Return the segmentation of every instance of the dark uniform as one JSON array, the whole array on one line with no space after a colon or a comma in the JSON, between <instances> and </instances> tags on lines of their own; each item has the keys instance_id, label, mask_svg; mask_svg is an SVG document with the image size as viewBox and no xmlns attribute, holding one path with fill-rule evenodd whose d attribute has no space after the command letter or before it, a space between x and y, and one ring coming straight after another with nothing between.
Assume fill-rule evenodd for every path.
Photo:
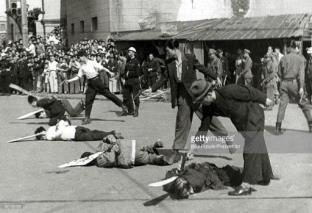
<instances>
[{"instance_id":1,"label":"dark uniform","mask_svg":"<svg viewBox=\"0 0 312 213\"><path fill-rule=\"evenodd\" d=\"M207 68L209 72L214 74L216 76L222 81L223 71L222 64L221 60L216 56L214 54L212 60L211 58L207 65Z\"/></svg>"},{"instance_id":2,"label":"dark uniform","mask_svg":"<svg viewBox=\"0 0 312 213\"><path fill-rule=\"evenodd\" d=\"M151 87L156 83L158 74L160 73L160 67L158 62L154 59L150 60L148 59L145 63L145 74L147 78L148 82L148 86Z\"/></svg>"},{"instance_id":3,"label":"dark uniform","mask_svg":"<svg viewBox=\"0 0 312 213\"><path fill-rule=\"evenodd\" d=\"M238 84L244 85L248 85L251 86L252 84L252 79L253 77L251 69L252 69L252 63L253 63L251 58L249 57L251 56L246 56L248 57L244 57L242 65L243 67L242 72L240 74L239 81L238 79Z\"/></svg>"},{"instance_id":4,"label":"dark uniform","mask_svg":"<svg viewBox=\"0 0 312 213\"><path fill-rule=\"evenodd\" d=\"M128 112L129 114L133 114L138 113L140 103L139 94L141 88L140 83L139 76L140 78L141 73L139 61L135 58L129 58L127 61L125 68L125 72L123 77L125 78L125 83L123 91L123 101L127 108L128 108ZM135 110L134 108L133 103L134 101L135 106ZM133 100L134 96L136 98Z\"/></svg>"},{"instance_id":5,"label":"dark uniform","mask_svg":"<svg viewBox=\"0 0 312 213\"><path fill-rule=\"evenodd\" d=\"M281 124L284 119L285 115L286 108L291 97L295 98L295 99L305 116L308 122L309 127L312 132L312 119L310 111L307 102L301 102L302 99L298 93L299 89L304 87L304 68L305 60L303 56L298 55L294 49L291 49L291 52L282 58L280 62L279 69L279 76L281 80L280 89L280 103L277 116L276 129L277 133L281 133Z\"/></svg>"},{"instance_id":6,"label":"dark uniform","mask_svg":"<svg viewBox=\"0 0 312 213\"><path fill-rule=\"evenodd\" d=\"M266 104L266 95L258 90L251 87L236 85L228 85L215 91L216 97L215 101L208 106L203 106L203 116L201 128L206 129L210 124L211 120L211 116L216 116L229 117L236 128L242 135L245 139L244 154L243 153L244 163L243 173L242 176L243 182L254 184L268 184L273 175L269 158L264 138L264 122L265 120L263 108L259 104Z\"/></svg>"},{"instance_id":7,"label":"dark uniform","mask_svg":"<svg viewBox=\"0 0 312 213\"><path fill-rule=\"evenodd\" d=\"M46 113L49 117L50 118L49 123L50 127L57 124L58 120L62 120L66 119L65 112L67 112L71 117L75 117L79 115L84 109L84 104L80 102L74 107L71 105L69 101L65 99L61 100L60 100L53 97L51 98L44 98L37 101L37 107L41 107L41 108L45 109Z\"/></svg>"},{"instance_id":8,"label":"dark uniform","mask_svg":"<svg viewBox=\"0 0 312 213\"><path fill-rule=\"evenodd\" d=\"M311 104L312 88L312 58L311 55L307 62L306 67L306 87L308 95L308 98Z\"/></svg>"},{"instance_id":9,"label":"dark uniform","mask_svg":"<svg viewBox=\"0 0 312 213\"><path fill-rule=\"evenodd\" d=\"M10 75L11 71L10 66L10 62L6 59L2 59L0 62L0 92L8 94L10 93L9 85L11 80L11 76Z\"/></svg>"}]
</instances>

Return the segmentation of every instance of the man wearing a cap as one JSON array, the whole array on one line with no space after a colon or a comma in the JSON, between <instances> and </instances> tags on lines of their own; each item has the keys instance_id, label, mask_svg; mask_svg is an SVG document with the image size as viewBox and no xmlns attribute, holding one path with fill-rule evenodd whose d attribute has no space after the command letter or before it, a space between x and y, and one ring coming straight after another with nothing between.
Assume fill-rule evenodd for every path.
<instances>
[{"instance_id":1,"label":"man wearing a cap","mask_svg":"<svg viewBox=\"0 0 312 213\"><path fill-rule=\"evenodd\" d=\"M305 61L304 57L298 54L299 48L299 43L291 39L290 46L290 53L284 56L280 61L278 74L281 80L280 89L280 102L277 116L276 127L276 134L282 134L282 130L281 126L285 116L285 112L290 98L295 98L295 99L302 111L308 123L309 131L312 132L312 119L310 110L307 101L304 101L304 89Z\"/></svg>"},{"instance_id":2,"label":"man wearing a cap","mask_svg":"<svg viewBox=\"0 0 312 213\"><path fill-rule=\"evenodd\" d=\"M252 82L253 75L252 74L251 67L252 69L252 60L249 55L250 54L250 50L246 49L244 49L244 51L242 67L243 68L242 71L239 76L238 80L238 84L251 86Z\"/></svg>"},{"instance_id":3,"label":"man wearing a cap","mask_svg":"<svg viewBox=\"0 0 312 213\"><path fill-rule=\"evenodd\" d=\"M307 92L307 94L308 92L307 97L311 105L312 88L312 47L308 48L307 49L308 58L306 66L306 86Z\"/></svg>"},{"instance_id":4,"label":"man wearing a cap","mask_svg":"<svg viewBox=\"0 0 312 213\"><path fill-rule=\"evenodd\" d=\"M217 77L217 79L219 86L222 86L222 77L223 73L222 64L221 60L216 56L216 50L214 49L209 49L208 52L209 62L208 60L207 67L208 71L215 74Z\"/></svg>"},{"instance_id":5,"label":"man wearing a cap","mask_svg":"<svg viewBox=\"0 0 312 213\"><path fill-rule=\"evenodd\" d=\"M133 46L128 49L128 57L124 72L121 77L125 79L125 82L123 90L123 100L124 104L128 107L128 112L129 113L125 112L121 115L125 116L128 115L133 115L134 117L138 117L140 101L139 96L140 88L141 90L140 84L140 80L139 78L141 74L140 66L139 62L135 56L136 52L136 50ZM135 105L134 107L133 105L133 101Z\"/></svg>"},{"instance_id":6,"label":"man wearing a cap","mask_svg":"<svg viewBox=\"0 0 312 213\"><path fill-rule=\"evenodd\" d=\"M203 80L198 80L193 83L190 89L193 96L193 102L196 104L201 104L203 112L202 126L207 126L210 124L212 116L220 116L230 118L237 130L241 133L245 140L244 152L243 183L234 191L229 193L229 195L237 196L242 195L250 195L253 189L250 186L250 184L262 184L267 185L273 177L271 166L264 138L264 124L265 120L263 108L258 104L269 105L273 104L272 100L268 99L264 93L254 88L242 85L227 85L222 88L213 90L212 91L211 84Z\"/></svg>"},{"instance_id":7,"label":"man wearing a cap","mask_svg":"<svg viewBox=\"0 0 312 213\"><path fill-rule=\"evenodd\" d=\"M119 98L110 92L108 87L104 85L99 76L99 70L104 70L108 72L111 72L105 68L97 63L89 60L85 51L80 51L78 54L78 58L79 57L81 62L81 66L76 77L64 81L65 83L69 83L78 80L84 76L88 79L88 87L86 93L85 120L84 118L83 124L88 124L91 122L90 119L91 112L94 101L97 93L101 94L110 100L118 106L121 107L123 112L127 112L127 109Z\"/></svg>"}]
</instances>

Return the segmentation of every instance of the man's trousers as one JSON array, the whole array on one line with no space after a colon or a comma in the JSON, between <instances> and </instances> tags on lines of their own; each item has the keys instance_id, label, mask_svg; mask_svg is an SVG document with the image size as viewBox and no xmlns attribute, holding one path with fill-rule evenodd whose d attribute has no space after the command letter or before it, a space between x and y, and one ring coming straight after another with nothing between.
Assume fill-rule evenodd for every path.
<instances>
[{"instance_id":1,"label":"man's trousers","mask_svg":"<svg viewBox=\"0 0 312 213\"><path fill-rule=\"evenodd\" d=\"M90 118L92 107L94 101L97 93L99 93L107 98L117 105L117 106L122 107L122 101L116 96L109 91L109 87L108 89L103 83L99 77L94 77L96 78L90 79L88 81L88 87L86 93L86 103L85 116L86 118Z\"/></svg>"},{"instance_id":2,"label":"man's trousers","mask_svg":"<svg viewBox=\"0 0 312 213\"><path fill-rule=\"evenodd\" d=\"M75 139L73 140L78 141L96 141L103 140L103 138L111 134L113 134L113 131L109 132L107 132L96 130L91 130L87 128L79 126L76 127Z\"/></svg>"},{"instance_id":3,"label":"man's trousers","mask_svg":"<svg viewBox=\"0 0 312 213\"><path fill-rule=\"evenodd\" d=\"M185 88L183 84L179 84L178 89L178 110L176 118L176 120L175 137L173 145L173 149L189 149L191 144L188 140L188 138L192 123L192 120L194 112L192 108L192 99L191 97ZM228 134L227 131L220 121L215 117L212 117L212 119L209 128L214 134L218 135L222 135L226 136Z\"/></svg>"},{"instance_id":4,"label":"man's trousers","mask_svg":"<svg viewBox=\"0 0 312 213\"><path fill-rule=\"evenodd\" d=\"M294 80L282 80L280 87L280 103L278 111L277 120L277 122L281 123L284 120L285 114L286 109L289 102L289 98L295 98L296 103L298 104L302 111L308 122L312 122L312 119L309 107L308 107L307 103L300 103L301 98L298 92L299 90L298 84L296 79L292 79Z\"/></svg>"}]
</instances>

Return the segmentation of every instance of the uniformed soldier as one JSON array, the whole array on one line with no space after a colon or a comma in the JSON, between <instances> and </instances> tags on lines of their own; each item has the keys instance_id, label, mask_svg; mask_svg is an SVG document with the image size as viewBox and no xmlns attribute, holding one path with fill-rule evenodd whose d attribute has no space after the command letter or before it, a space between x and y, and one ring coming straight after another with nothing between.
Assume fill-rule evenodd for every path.
<instances>
[{"instance_id":1,"label":"uniformed soldier","mask_svg":"<svg viewBox=\"0 0 312 213\"><path fill-rule=\"evenodd\" d=\"M216 56L216 50L213 49L209 49L208 52L209 60L207 64L207 70L217 76L217 80L220 87L222 85L222 81L221 81L223 73L222 64L221 60Z\"/></svg>"},{"instance_id":2,"label":"uniformed soldier","mask_svg":"<svg viewBox=\"0 0 312 213\"><path fill-rule=\"evenodd\" d=\"M239 75L238 80L238 84L251 86L252 84L252 79L253 77L251 69L252 67L252 63L253 63L251 58L250 57L250 50L246 49L244 49L244 52L242 64L242 70L240 74Z\"/></svg>"},{"instance_id":3,"label":"uniformed soldier","mask_svg":"<svg viewBox=\"0 0 312 213\"><path fill-rule=\"evenodd\" d=\"M121 116L132 115L135 117L138 117L139 106L140 102L139 97L139 93L141 88L140 84L140 80L139 78L141 74L139 61L135 58L136 50L133 46L128 49L128 55L129 57L127 61L125 69L125 73L121 76L125 79L125 83L123 91L123 101L125 105L126 105L128 109L128 113L124 112ZM134 101L135 107L134 109L133 103Z\"/></svg>"},{"instance_id":4,"label":"uniformed soldier","mask_svg":"<svg viewBox=\"0 0 312 213\"><path fill-rule=\"evenodd\" d=\"M299 45L296 41L292 40L290 44L290 53L284 56L281 60L279 65L279 69L278 73L281 80L280 91L280 103L277 117L276 128L276 133L281 135L282 131L281 126L283 120L284 120L286 108L290 98L292 97L296 99L296 101L304 114L307 120L309 127L309 131L312 132L312 119L310 111L307 102L303 101L304 89L304 74L305 60L303 56L298 55Z\"/></svg>"},{"instance_id":5,"label":"uniformed soldier","mask_svg":"<svg viewBox=\"0 0 312 213\"><path fill-rule=\"evenodd\" d=\"M311 103L312 89L312 47L308 48L307 49L307 54L309 55L306 66L306 87L308 95L308 97L307 97L310 103Z\"/></svg>"}]
</instances>

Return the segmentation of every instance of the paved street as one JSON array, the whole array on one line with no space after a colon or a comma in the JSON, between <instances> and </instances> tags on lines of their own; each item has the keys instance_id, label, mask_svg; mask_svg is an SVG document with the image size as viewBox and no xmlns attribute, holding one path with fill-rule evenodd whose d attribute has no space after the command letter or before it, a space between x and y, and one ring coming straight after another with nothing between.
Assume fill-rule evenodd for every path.
<instances>
[{"instance_id":1,"label":"paved street","mask_svg":"<svg viewBox=\"0 0 312 213\"><path fill-rule=\"evenodd\" d=\"M26 96L16 96L0 96L0 138L0 212L40 212L44 213L65 212L132 212L136 213L141 212L241 212L278 212L289 213L298 212L307 213L312 212L312 134L308 133L307 125L303 115L295 105L290 105L287 110L286 120L282 126L288 130L285 134L279 137L271 134L275 124L277 106L270 112L266 112L266 129L265 136L269 151L274 172L281 176L281 180L271 182L270 186L254 186L258 190L250 196L235 198L226 195L230 189L215 191L208 191L192 196L189 200L177 201L167 198L155 206L151 200L165 194L161 188L149 188L148 184L164 178L165 172L176 165L167 167L147 166L139 167L128 170L116 169L104 169L92 167L57 169L57 166L77 158L85 151L94 151L99 142L52 142L30 141L7 144L8 140L33 134L34 130L41 125L46 127L47 119L30 119L19 121L15 118L34 110L26 102ZM119 109L110 102L101 100L96 100L92 114L94 121L86 127L93 129L110 130L114 129L123 133L125 138L137 140L138 145L150 144L159 139L163 140L166 147L170 147L174 137L175 112L169 103L143 102L139 118L127 117L119 117ZM238 166L243 166L242 153L231 155L224 151L217 154L207 151L206 155L193 159L198 162L208 161L220 166L228 164ZM227 119L222 119L223 123L229 130L234 132L234 128ZM194 117L193 133L199 125L198 119ZM73 119L73 125L79 125L82 118ZM77 100L70 100L75 103Z\"/></svg>"}]
</instances>

